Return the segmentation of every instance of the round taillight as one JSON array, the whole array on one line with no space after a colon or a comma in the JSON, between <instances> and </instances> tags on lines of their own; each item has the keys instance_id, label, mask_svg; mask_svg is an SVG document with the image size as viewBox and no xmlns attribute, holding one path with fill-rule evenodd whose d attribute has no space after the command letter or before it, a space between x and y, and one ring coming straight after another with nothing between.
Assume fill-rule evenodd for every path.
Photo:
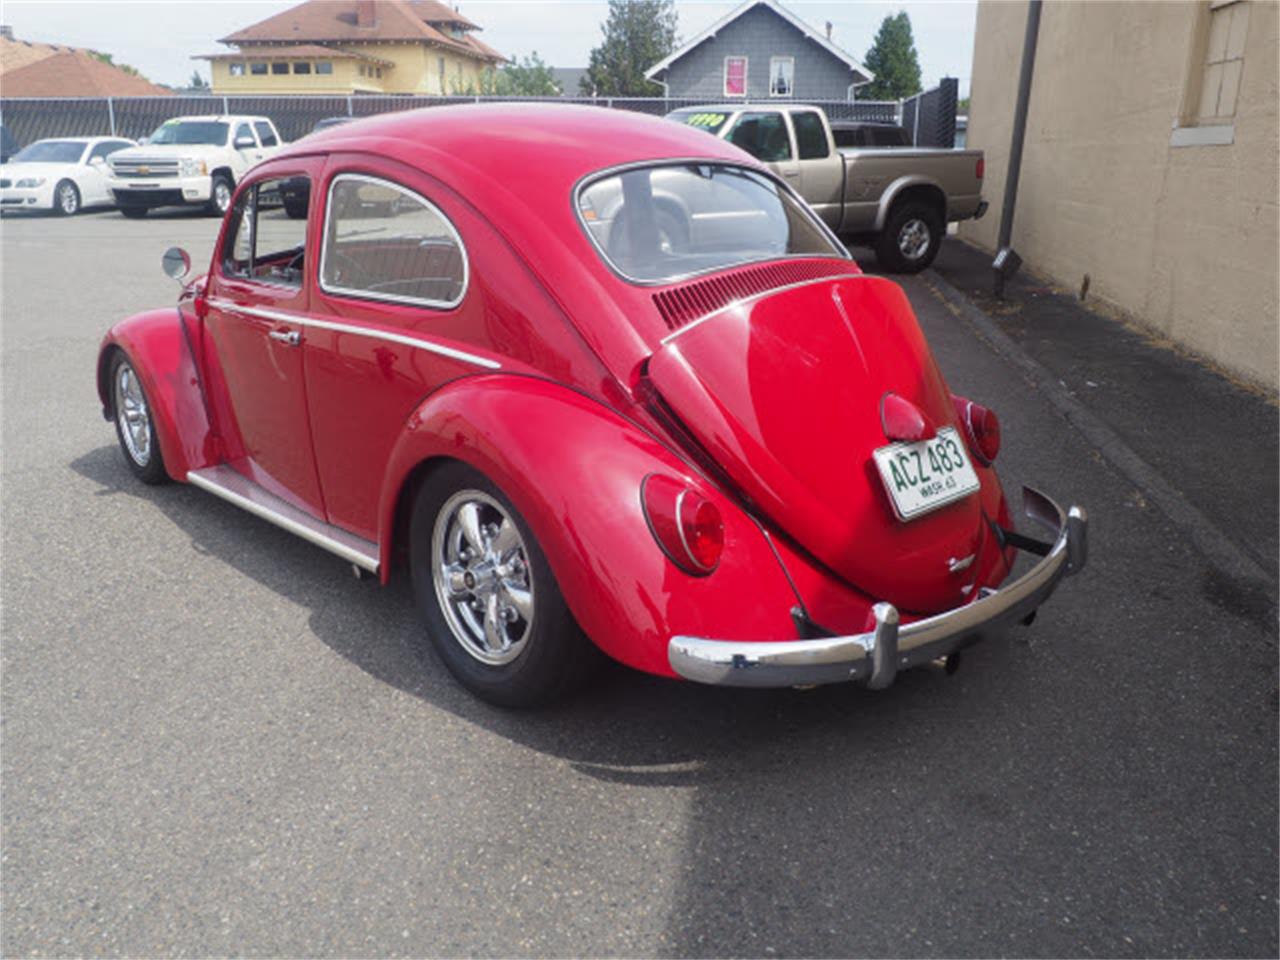
<instances>
[{"instance_id":1,"label":"round taillight","mask_svg":"<svg viewBox=\"0 0 1280 960\"><path fill-rule=\"evenodd\" d=\"M964 427L970 448L978 460L984 465L990 465L996 458L1000 450L1001 438L1001 430L998 416L991 410L963 397L952 396L957 415Z\"/></svg>"},{"instance_id":2,"label":"round taillight","mask_svg":"<svg viewBox=\"0 0 1280 960\"><path fill-rule=\"evenodd\" d=\"M662 475L652 474L645 478L640 493L646 520L655 539L669 559L685 572L696 575L710 574L717 566L724 547L724 528L720 512L714 503L680 481Z\"/></svg>"},{"instance_id":3,"label":"round taillight","mask_svg":"<svg viewBox=\"0 0 1280 960\"><path fill-rule=\"evenodd\" d=\"M984 179L985 171L985 157L979 157L976 163L975 170L975 177L980 180Z\"/></svg>"}]
</instances>

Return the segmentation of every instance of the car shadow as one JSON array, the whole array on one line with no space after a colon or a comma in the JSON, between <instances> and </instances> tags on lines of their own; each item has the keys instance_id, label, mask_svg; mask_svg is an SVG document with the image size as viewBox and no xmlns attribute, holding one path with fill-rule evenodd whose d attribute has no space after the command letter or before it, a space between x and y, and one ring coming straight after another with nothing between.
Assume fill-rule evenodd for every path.
<instances>
[{"instance_id":1,"label":"car shadow","mask_svg":"<svg viewBox=\"0 0 1280 960\"><path fill-rule=\"evenodd\" d=\"M310 613L308 623L317 640L374 678L528 748L564 759L586 774L609 781L656 786L693 785L725 779L727 771L780 739L799 735L836 736L848 747L848 736L876 738L901 725L916 703L936 698L950 684L940 671L920 670L902 676L891 691L876 694L842 685L808 690L739 690L708 687L646 675L609 662L586 691L561 703L530 711L501 710L479 701L455 682L425 641L407 575L398 570L385 590L373 578L356 579L345 562L215 497L185 485L143 486L130 474L115 446L102 446L72 461L71 470L96 484L99 497L130 496L147 500L190 538L194 550L215 557Z\"/></svg>"}]
</instances>

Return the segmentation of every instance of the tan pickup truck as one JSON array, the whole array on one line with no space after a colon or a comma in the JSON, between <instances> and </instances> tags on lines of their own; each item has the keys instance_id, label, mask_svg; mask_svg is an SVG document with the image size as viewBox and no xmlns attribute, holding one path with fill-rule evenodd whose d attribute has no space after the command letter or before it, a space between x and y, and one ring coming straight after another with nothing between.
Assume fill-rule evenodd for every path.
<instances>
[{"instance_id":1,"label":"tan pickup truck","mask_svg":"<svg viewBox=\"0 0 1280 960\"><path fill-rule=\"evenodd\" d=\"M669 119L702 129L746 150L787 181L835 232L851 242L872 246L882 267L892 272L913 273L925 269L936 256L949 222L982 217L988 205L981 197L984 161L982 151L927 148L837 148L825 113L817 107L795 104L723 104L680 109L668 115Z\"/></svg>"}]
</instances>

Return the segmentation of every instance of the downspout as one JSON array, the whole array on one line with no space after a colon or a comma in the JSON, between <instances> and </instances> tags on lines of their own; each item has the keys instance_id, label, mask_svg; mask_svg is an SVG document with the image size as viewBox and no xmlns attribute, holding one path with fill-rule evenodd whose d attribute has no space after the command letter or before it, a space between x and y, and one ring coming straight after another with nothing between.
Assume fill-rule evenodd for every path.
<instances>
[{"instance_id":1,"label":"downspout","mask_svg":"<svg viewBox=\"0 0 1280 960\"><path fill-rule=\"evenodd\" d=\"M997 297L1003 297L1005 284L1018 270L1022 261L1010 245L1024 143L1026 124L1038 37L1042 0L1029 0L1018 92L1014 116L1009 158L997 245L998 249L992 264L994 272L994 292Z\"/></svg>"}]
</instances>

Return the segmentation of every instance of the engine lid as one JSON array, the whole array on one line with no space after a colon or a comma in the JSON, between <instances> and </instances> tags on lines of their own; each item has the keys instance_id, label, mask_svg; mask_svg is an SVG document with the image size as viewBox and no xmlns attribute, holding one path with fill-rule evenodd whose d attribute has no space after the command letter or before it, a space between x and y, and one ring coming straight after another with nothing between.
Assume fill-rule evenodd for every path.
<instances>
[{"instance_id":1,"label":"engine lid","mask_svg":"<svg viewBox=\"0 0 1280 960\"><path fill-rule=\"evenodd\" d=\"M973 565L963 562L979 550L983 521L977 492L904 523L896 516L872 457L874 451L889 444L882 422L882 399L891 392L920 408L932 428L957 425L950 396L902 290L891 281L873 277L847 277L791 287L726 308L670 335L649 362L649 377L666 403L756 507L826 566L863 591L909 611L924 613L947 609L969 598ZM977 466L982 483L994 482L992 471Z\"/></svg>"}]
</instances>

